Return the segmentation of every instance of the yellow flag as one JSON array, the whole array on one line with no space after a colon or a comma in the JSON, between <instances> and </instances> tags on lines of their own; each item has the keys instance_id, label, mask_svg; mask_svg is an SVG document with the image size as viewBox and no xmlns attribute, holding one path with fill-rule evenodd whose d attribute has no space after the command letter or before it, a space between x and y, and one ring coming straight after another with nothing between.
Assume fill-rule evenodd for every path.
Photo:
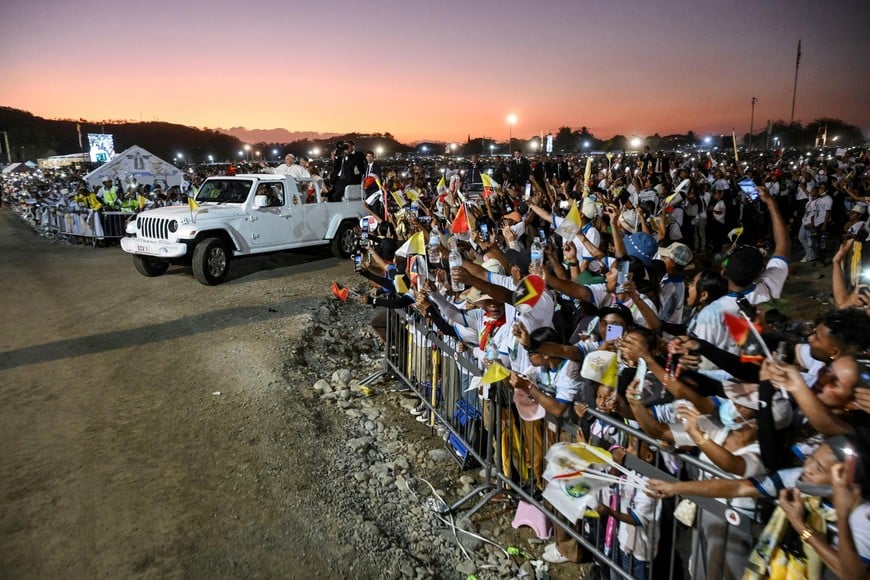
<instances>
[{"instance_id":1,"label":"yellow flag","mask_svg":"<svg viewBox=\"0 0 870 580\"><path fill-rule=\"evenodd\" d=\"M444 175L442 175L442 176L438 183L437 184L436 189L440 190L442 189L446 189L446 180Z\"/></svg>"},{"instance_id":2,"label":"yellow flag","mask_svg":"<svg viewBox=\"0 0 870 580\"><path fill-rule=\"evenodd\" d=\"M602 375L601 384L615 389L617 385L618 373L617 357L613 357Z\"/></svg>"},{"instance_id":3,"label":"yellow flag","mask_svg":"<svg viewBox=\"0 0 870 580\"><path fill-rule=\"evenodd\" d=\"M581 219L576 200L573 200L571 207L566 217L566 219L577 225L579 228L581 225Z\"/></svg>"},{"instance_id":4,"label":"yellow flag","mask_svg":"<svg viewBox=\"0 0 870 580\"><path fill-rule=\"evenodd\" d=\"M857 286L860 280L862 261L862 244L853 242L851 250L852 250L852 256L849 273L850 281L853 286Z\"/></svg>"},{"instance_id":5,"label":"yellow flag","mask_svg":"<svg viewBox=\"0 0 870 580\"><path fill-rule=\"evenodd\" d=\"M408 241L409 247L409 255L426 255L426 247L424 235L422 231L418 231L410 237Z\"/></svg>"},{"instance_id":6,"label":"yellow flag","mask_svg":"<svg viewBox=\"0 0 870 580\"><path fill-rule=\"evenodd\" d=\"M394 200L399 207L404 207L406 201L401 190L392 191L391 194Z\"/></svg>"},{"instance_id":7,"label":"yellow flag","mask_svg":"<svg viewBox=\"0 0 870 580\"><path fill-rule=\"evenodd\" d=\"M143 196L138 194L137 198L139 209L142 210L147 203L149 201Z\"/></svg>"},{"instance_id":8,"label":"yellow flag","mask_svg":"<svg viewBox=\"0 0 870 580\"><path fill-rule=\"evenodd\" d=\"M394 286L396 290L399 294L405 294L409 292L410 288L407 280L405 274L398 274L394 279Z\"/></svg>"},{"instance_id":9,"label":"yellow flag","mask_svg":"<svg viewBox=\"0 0 870 580\"><path fill-rule=\"evenodd\" d=\"M480 178L481 176L481 181L484 187L491 188L499 188L500 184L494 180L491 176L485 173L481 173Z\"/></svg>"},{"instance_id":10,"label":"yellow flag","mask_svg":"<svg viewBox=\"0 0 870 580\"><path fill-rule=\"evenodd\" d=\"M678 191L666 197L664 201L665 205L669 205L675 202L675 200L678 201L682 200L682 197L680 192ZM677 200L677 199L679 195L679 200Z\"/></svg>"},{"instance_id":11,"label":"yellow flag","mask_svg":"<svg viewBox=\"0 0 870 580\"><path fill-rule=\"evenodd\" d=\"M95 193L90 193L88 197L88 204L90 209L97 210L101 209L102 204L98 198Z\"/></svg>"},{"instance_id":12,"label":"yellow flag","mask_svg":"<svg viewBox=\"0 0 870 580\"><path fill-rule=\"evenodd\" d=\"M492 362L485 372L481 379L482 384L492 384L504 380L510 376L510 371L497 362Z\"/></svg>"},{"instance_id":13,"label":"yellow flag","mask_svg":"<svg viewBox=\"0 0 870 580\"><path fill-rule=\"evenodd\" d=\"M193 197L188 197L188 204L191 211L192 211L196 210L200 208L200 206Z\"/></svg>"},{"instance_id":14,"label":"yellow flag","mask_svg":"<svg viewBox=\"0 0 870 580\"><path fill-rule=\"evenodd\" d=\"M412 202L420 200L419 199L419 192L413 189L405 190L405 194L408 199Z\"/></svg>"}]
</instances>

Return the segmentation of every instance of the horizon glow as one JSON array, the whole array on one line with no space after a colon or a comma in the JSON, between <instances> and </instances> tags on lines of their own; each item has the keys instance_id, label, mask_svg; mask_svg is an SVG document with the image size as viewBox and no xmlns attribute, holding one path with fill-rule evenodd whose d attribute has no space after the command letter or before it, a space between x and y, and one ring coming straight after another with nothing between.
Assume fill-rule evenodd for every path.
<instances>
[{"instance_id":1,"label":"horizon glow","mask_svg":"<svg viewBox=\"0 0 870 580\"><path fill-rule=\"evenodd\" d=\"M803 39L795 119L805 124L819 117L837 117L870 133L870 112L866 104L870 74L863 28L870 15L870 3L845 0L832 6L806 0L772 0L763 4L742 0L701 4L675 0L644 4L581 4L558 0L533 5L515 0L469 3L447 0L436 5L380 0L352 9L340 2L256 0L243 6L224 0L181 0L174 4L146 5L130 0L84 0L80 3L9 1L0 28L0 103L48 118L99 120L163 121L204 128L282 129L323 133L391 133L400 141L464 142L469 137L526 139L564 127L587 127L597 137L684 133L711 135L748 132L752 96L757 97L755 128L763 128L769 119L789 121L797 41Z\"/></svg>"}]
</instances>

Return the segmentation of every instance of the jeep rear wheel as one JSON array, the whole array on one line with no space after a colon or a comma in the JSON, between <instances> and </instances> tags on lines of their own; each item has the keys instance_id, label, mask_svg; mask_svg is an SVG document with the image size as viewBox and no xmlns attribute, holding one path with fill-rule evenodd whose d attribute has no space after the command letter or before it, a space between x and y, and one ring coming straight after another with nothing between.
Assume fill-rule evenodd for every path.
<instances>
[{"instance_id":1,"label":"jeep rear wheel","mask_svg":"<svg viewBox=\"0 0 870 580\"><path fill-rule=\"evenodd\" d=\"M226 242L219 238L207 238L200 241L195 247L191 264L194 275L199 282L205 285L217 285L224 281L228 273L230 257Z\"/></svg>"},{"instance_id":2,"label":"jeep rear wheel","mask_svg":"<svg viewBox=\"0 0 870 580\"><path fill-rule=\"evenodd\" d=\"M341 259L349 257L355 250L356 236L354 230L356 223L352 221L346 221L341 223L336 234L333 238L331 244L331 250L334 256Z\"/></svg>"},{"instance_id":3,"label":"jeep rear wheel","mask_svg":"<svg viewBox=\"0 0 870 580\"><path fill-rule=\"evenodd\" d=\"M134 266L139 273L147 277L152 277L159 276L165 273L169 266L169 261L138 255L133 255Z\"/></svg>"}]
</instances>

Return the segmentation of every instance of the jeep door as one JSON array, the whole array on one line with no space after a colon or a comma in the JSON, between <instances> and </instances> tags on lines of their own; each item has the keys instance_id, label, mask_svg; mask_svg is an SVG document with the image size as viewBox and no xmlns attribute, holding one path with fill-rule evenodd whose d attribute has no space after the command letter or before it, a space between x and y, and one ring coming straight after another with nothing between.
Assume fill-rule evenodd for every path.
<instances>
[{"instance_id":1,"label":"jeep door","mask_svg":"<svg viewBox=\"0 0 870 580\"><path fill-rule=\"evenodd\" d=\"M285 246L292 238L292 230L294 225L294 217L288 201L283 182L273 181L275 182L265 181L258 184L255 196L265 196L268 204L264 207L253 207L250 213L250 244L256 250L263 250L275 246Z\"/></svg>"},{"instance_id":2,"label":"jeep door","mask_svg":"<svg viewBox=\"0 0 870 580\"><path fill-rule=\"evenodd\" d=\"M298 205L293 209L299 214L299 218L303 223L305 241L309 242L324 241L330 217L329 206L321 196L319 188L313 180L300 180L298 182L299 193L298 198Z\"/></svg>"}]
</instances>

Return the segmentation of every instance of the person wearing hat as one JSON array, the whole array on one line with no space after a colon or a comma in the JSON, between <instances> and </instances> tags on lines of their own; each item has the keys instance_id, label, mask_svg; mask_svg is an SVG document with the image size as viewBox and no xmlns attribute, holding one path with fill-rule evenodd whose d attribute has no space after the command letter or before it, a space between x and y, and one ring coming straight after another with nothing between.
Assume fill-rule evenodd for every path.
<instances>
[{"instance_id":1,"label":"person wearing hat","mask_svg":"<svg viewBox=\"0 0 870 580\"><path fill-rule=\"evenodd\" d=\"M118 194L111 177L106 176L103 180L103 185L97 194L103 205L111 206L113 207L118 205L119 201Z\"/></svg>"},{"instance_id":2,"label":"person wearing hat","mask_svg":"<svg viewBox=\"0 0 870 580\"><path fill-rule=\"evenodd\" d=\"M689 247L679 242L675 242L666 247L659 248L658 256L665 263L666 273L662 279L659 298L661 306L658 313L660 320L664 323L681 324L683 320L683 309L685 301L686 288L684 269L693 262L693 253Z\"/></svg>"},{"instance_id":3,"label":"person wearing hat","mask_svg":"<svg viewBox=\"0 0 870 580\"><path fill-rule=\"evenodd\" d=\"M788 273L791 244L786 224L781 215L775 200L768 195L766 190L759 185L760 199L767 208L771 219L775 247L771 256L766 262L760 251L755 246L739 246L723 261L722 274L728 283L728 293L715 301L699 313L693 328L696 336L734 354L739 354L739 347L730 336L724 321L724 313L737 315L739 311L738 300L745 300L751 305L758 305L780 297Z\"/></svg>"},{"instance_id":4,"label":"person wearing hat","mask_svg":"<svg viewBox=\"0 0 870 580\"><path fill-rule=\"evenodd\" d=\"M867 222L867 205L862 202L857 202L852 207L849 213L847 221L844 226L845 236L857 237L862 230Z\"/></svg>"},{"instance_id":5,"label":"person wearing hat","mask_svg":"<svg viewBox=\"0 0 870 580\"><path fill-rule=\"evenodd\" d=\"M668 482L650 479L646 492L653 497L662 499L676 495L689 495L714 498L778 498L780 505L770 518L757 547L743 554L746 571L754 577L765 577L789 525L793 528L802 544L806 568L804 578L823 578L824 568L842 578L843 566L837 545L839 530L848 529L847 550L853 549L865 567L861 572L866 576L866 567L870 559L870 504L866 501L870 487L870 474L868 468L869 453L865 442L854 436L834 436L826 439L799 467L779 470L768 475L739 479L712 478L704 481L684 481ZM841 514L829 501L818 497L824 488L834 485L836 479L841 488L848 485L842 480L846 470L839 468L844 464L850 472L854 469L855 490L850 512ZM856 493L859 485L861 497ZM746 554L750 555L747 563Z\"/></svg>"},{"instance_id":6,"label":"person wearing hat","mask_svg":"<svg viewBox=\"0 0 870 580\"><path fill-rule=\"evenodd\" d=\"M426 297L428 301L437 306L442 317L451 324L464 327L473 331L476 339L473 345L473 355L482 366L487 358L487 349L495 348L502 363L507 364L507 349L506 345L511 335L511 328L507 321L505 310L505 303L496 299L477 288L471 287L461 297L465 299L467 305L471 305L472 309L462 310L438 292L427 292ZM457 331L457 335L464 334Z\"/></svg>"}]
</instances>

